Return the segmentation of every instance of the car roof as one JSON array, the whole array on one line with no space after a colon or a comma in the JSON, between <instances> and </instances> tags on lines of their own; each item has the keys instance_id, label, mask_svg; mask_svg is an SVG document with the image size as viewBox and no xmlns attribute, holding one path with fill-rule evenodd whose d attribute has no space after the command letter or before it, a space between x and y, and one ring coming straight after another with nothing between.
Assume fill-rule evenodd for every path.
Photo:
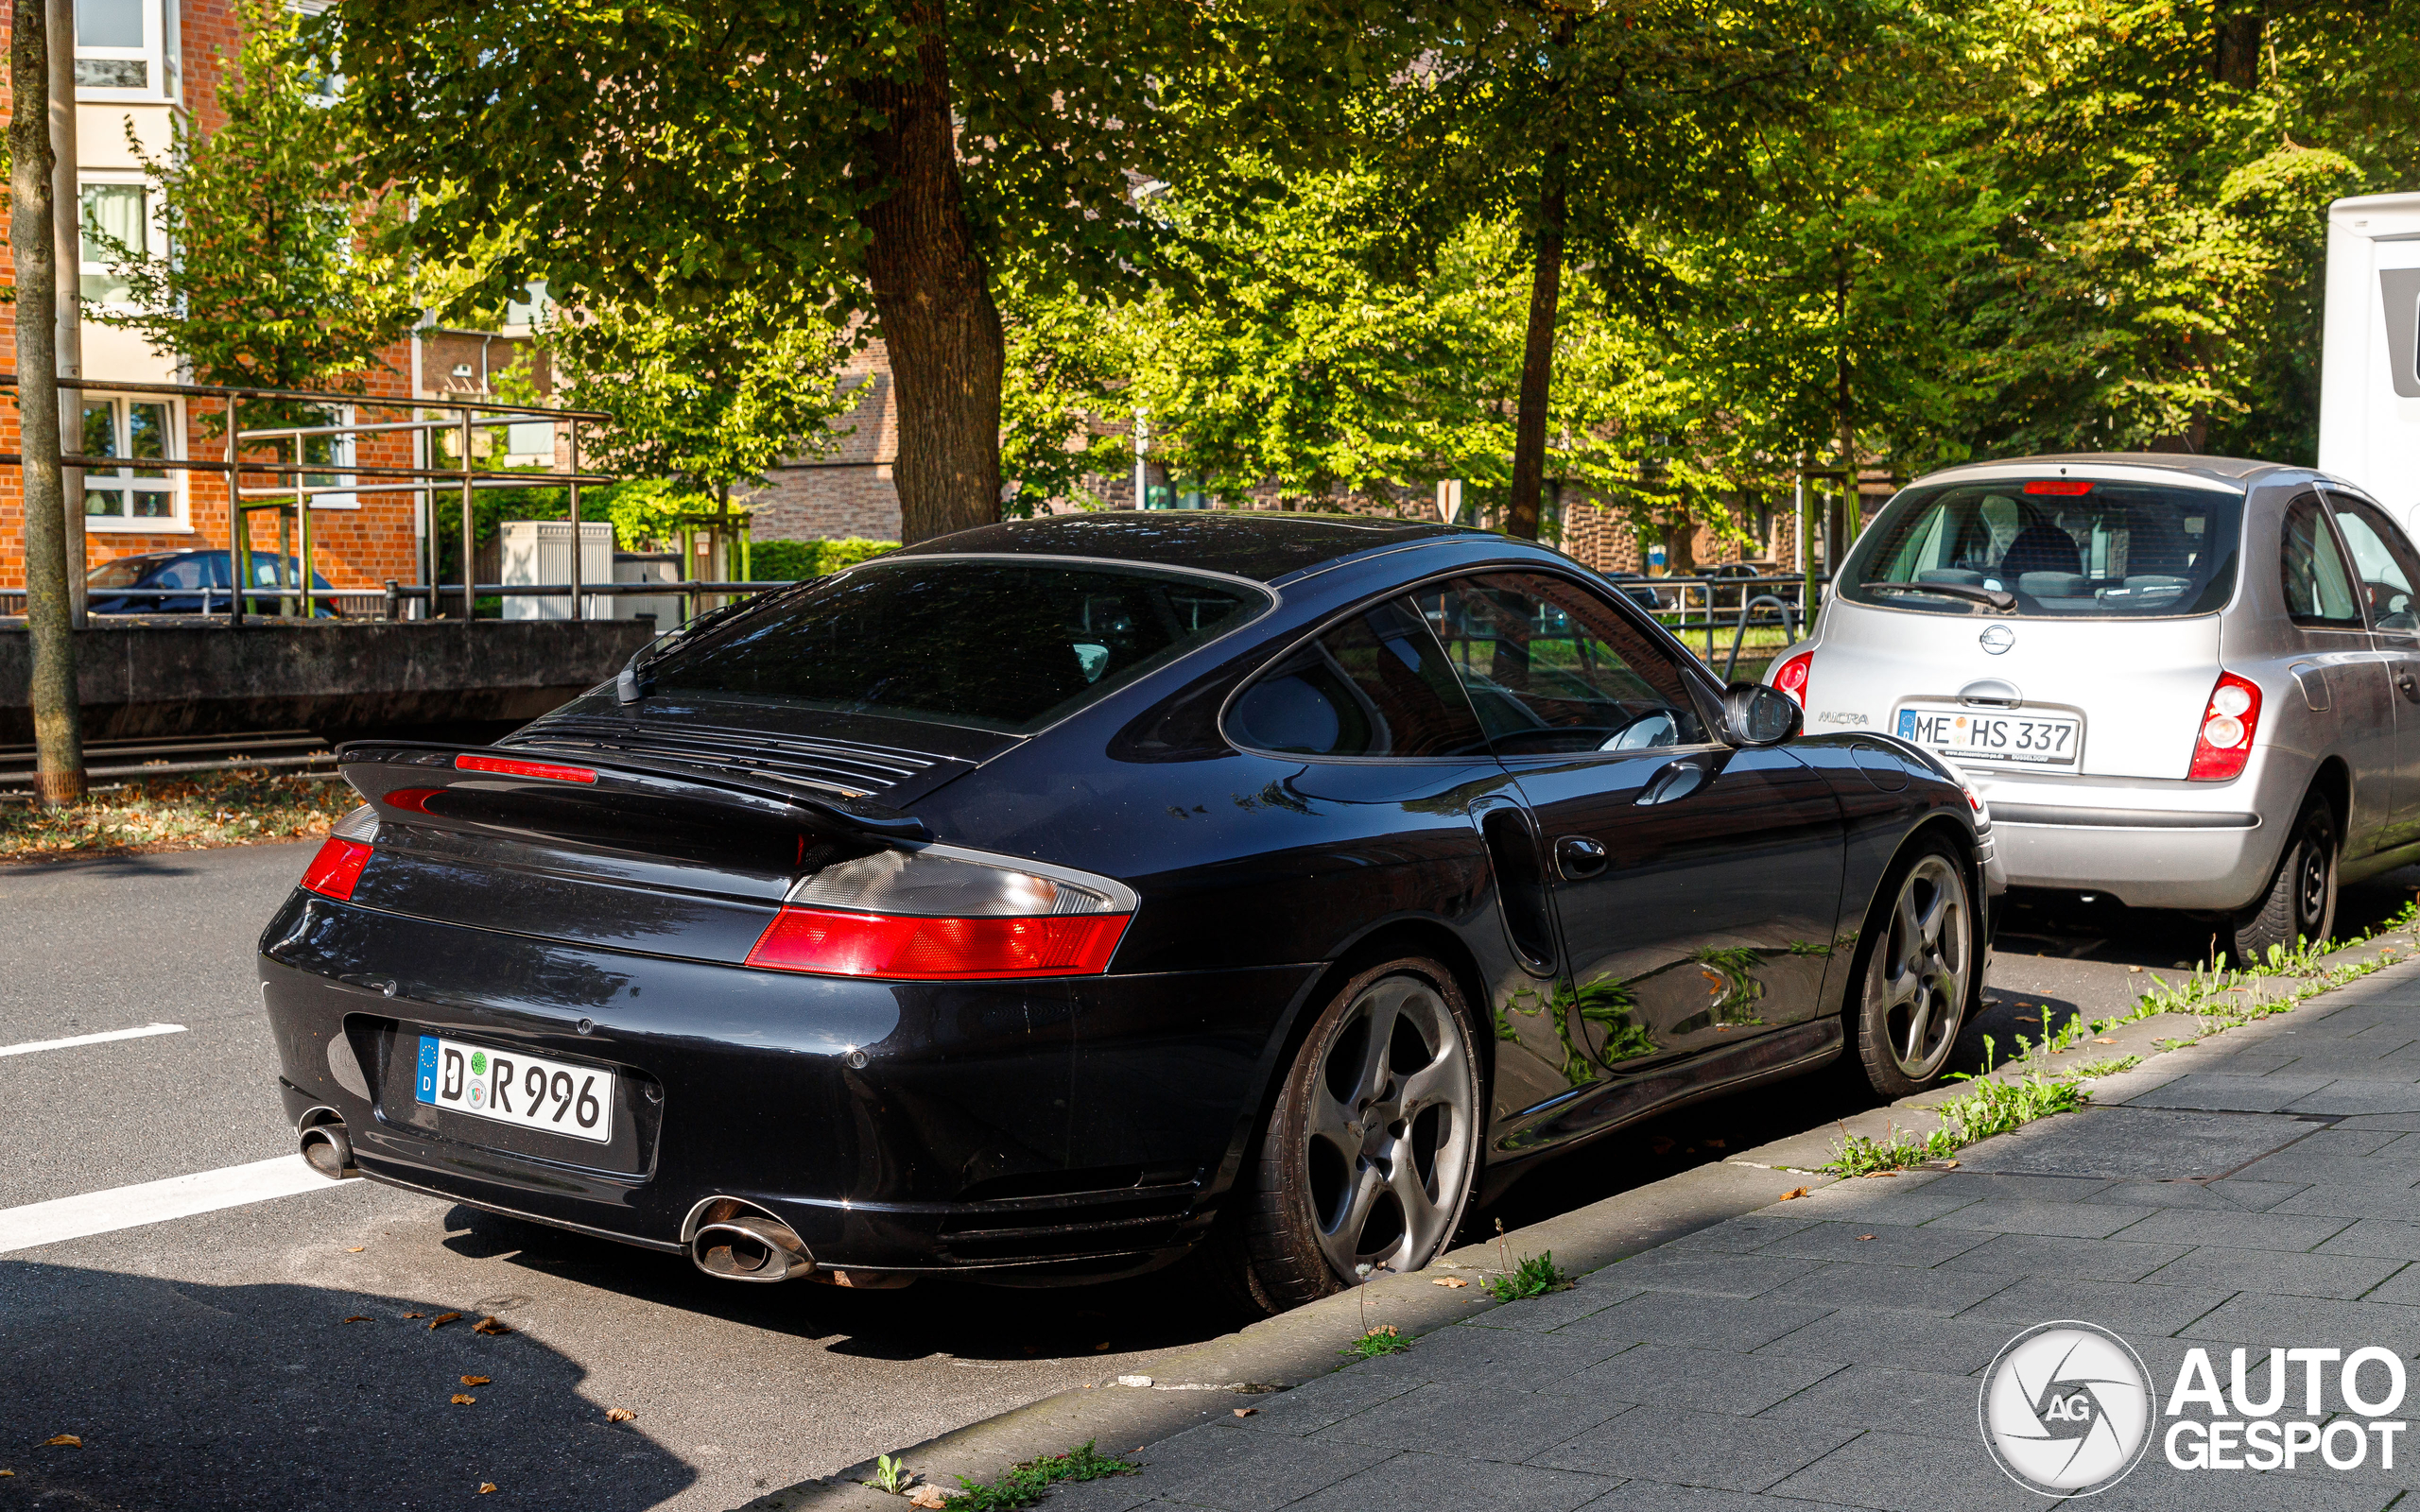
<instances>
[{"instance_id":1,"label":"car roof","mask_svg":"<svg viewBox=\"0 0 2420 1512\"><path fill-rule=\"evenodd\" d=\"M980 526L925 541L890 556L984 554L1030 555L1127 561L1222 574L1272 583L1347 558L1437 539L1487 534L1436 522L1337 514L1232 510L1128 511L1053 515Z\"/></svg>"},{"instance_id":2,"label":"car roof","mask_svg":"<svg viewBox=\"0 0 2420 1512\"><path fill-rule=\"evenodd\" d=\"M2189 454L2146 452L2054 454L1978 461L1929 473L1915 481L1926 484L1955 480L1971 475L2005 474L2008 471L2058 467L2120 468L2171 472L2244 489L2269 473L2308 472L2312 470L2266 461Z\"/></svg>"}]
</instances>

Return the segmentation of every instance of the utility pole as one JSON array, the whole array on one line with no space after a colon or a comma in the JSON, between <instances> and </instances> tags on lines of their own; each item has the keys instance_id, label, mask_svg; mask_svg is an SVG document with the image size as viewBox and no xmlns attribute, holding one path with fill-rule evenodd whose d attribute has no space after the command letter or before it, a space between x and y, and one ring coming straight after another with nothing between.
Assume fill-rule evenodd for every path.
<instances>
[{"instance_id":1,"label":"utility pole","mask_svg":"<svg viewBox=\"0 0 2420 1512\"><path fill-rule=\"evenodd\" d=\"M47 808L72 804L82 798L85 782L78 722L75 647L67 580L66 524L60 472L60 409L56 363L56 293L59 275L53 203L54 161L47 111L20 108L11 116L11 246L15 256L17 367L28 631L33 651L30 694L37 745L36 799ZM11 92L18 102L45 98L49 83L47 0L11 0Z\"/></svg>"},{"instance_id":2,"label":"utility pole","mask_svg":"<svg viewBox=\"0 0 2420 1512\"><path fill-rule=\"evenodd\" d=\"M1134 412L1135 416L1132 435L1134 509L1148 509L1148 472L1146 459L1150 439L1148 411L1138 407Z\"/></svg>"},{"instance_id":3,"label":"utility pole","mask_svg":"<svg viewBox=\"0 0 2420 1512\"><path fill-rule=\"evenodd\" d=\"M49 37L48 96L51 137L55 264L55 315L56 373L63 379L82 379L80 331L81 225L75 77L75 0L48 0L46 10ZM87 626L87 553L82 471L65 468L61 474L61 509L65 529L68 593L72 627L79 631ZM81 391L69 387L60 393L63 452L81 453Z\"/></svg>"}]
</instances>

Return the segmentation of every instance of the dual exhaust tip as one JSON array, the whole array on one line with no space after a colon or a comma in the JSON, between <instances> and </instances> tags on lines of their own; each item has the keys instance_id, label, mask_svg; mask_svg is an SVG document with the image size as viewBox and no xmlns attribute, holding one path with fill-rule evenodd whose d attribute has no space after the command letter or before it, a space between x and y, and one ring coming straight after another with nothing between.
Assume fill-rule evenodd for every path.
<instances>
[{"instance_id":1,"label":"dual exhaust tip","mask_svg":"<svg viewBox=\"0 0 2420 1512\"><path fill-rule=\"evenodd\" d=\"M310 1125L300 1133L299 1152L313 1170L332 1180L356 1178L361 1176L342 1121L330 1121Z\"/></svg>"}]
</instances>

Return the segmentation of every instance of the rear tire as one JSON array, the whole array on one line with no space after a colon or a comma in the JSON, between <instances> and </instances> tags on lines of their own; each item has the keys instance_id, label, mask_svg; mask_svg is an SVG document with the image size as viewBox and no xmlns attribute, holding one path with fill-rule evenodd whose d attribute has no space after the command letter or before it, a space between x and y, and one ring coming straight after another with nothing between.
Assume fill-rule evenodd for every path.
<instances>
[{"instance_id":1,"label":"rear tire","mask_svg":"<svg viewBox=\"0 0 2420 1512\"><path fill-rule=\"evenodd\" d=\"M1476 1185L1484 1108L1474 1021L1451 972L1433 960L1408 956L1358 972L1322 1008L1288 1068L1254 1160L1249 1162L1232 1241L1224 1248L1229 1293L1270 1314L1333 1294L1358 1278L1361 1265L1401 1273L1422 1268L1444 1248L1461 1221Z\"/></svg>"},{"instance_id":2,"label":"rear tire","mask_svg":"<svg viewBox=\"0 0 2420 1512\"><path fill-rule=\"evenodd\" d=\"M1940 1079L1980 988L1979 927L1968 882L1969 867L1945 840L1927 835L1896 861L1877 894L1859 943L1849 1022L1852 1043L1873 1091L1893 1100L1923 1090Z\"/></svg>"},{"instance_id":3,"label":"rear tire","mask_svg":"<svg viewBox=\"0 0 2420 1512\"><path fill-rule=\"evenodd\" d=\"M2230 952L2238 966L2264 963L2272 947L2292 952L2301 940L2316 944L2330 936L2336 904L2339 841L2333 809L2324 798L2315 794L2306 800L2267 892L2252 908L2235 918L2228 939Z\"/></svg>"}]
</instances>

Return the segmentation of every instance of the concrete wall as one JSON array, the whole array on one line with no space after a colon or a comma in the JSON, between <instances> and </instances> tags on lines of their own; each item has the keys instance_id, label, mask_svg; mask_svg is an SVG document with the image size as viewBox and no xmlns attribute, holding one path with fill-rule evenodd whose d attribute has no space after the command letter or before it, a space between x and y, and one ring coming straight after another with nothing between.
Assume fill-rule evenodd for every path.
<instances>
[{"instance_id":1,"label":"concrete wall","mask_svg":"<svg viewBox=\"0 0 2420 1512\"><path fill-rule=\"evenodd\" d=\"M405 726L534 718L609 679L654 634L651 624L629 621L295 623L228 630L222 624L108 626L78 633L77 648L83 732L88 741L305 728L331 739ZM28 745L33 738L29 706L30 644L22 627L0 628L0 745Z\"/></svg>"}]
</instances>

